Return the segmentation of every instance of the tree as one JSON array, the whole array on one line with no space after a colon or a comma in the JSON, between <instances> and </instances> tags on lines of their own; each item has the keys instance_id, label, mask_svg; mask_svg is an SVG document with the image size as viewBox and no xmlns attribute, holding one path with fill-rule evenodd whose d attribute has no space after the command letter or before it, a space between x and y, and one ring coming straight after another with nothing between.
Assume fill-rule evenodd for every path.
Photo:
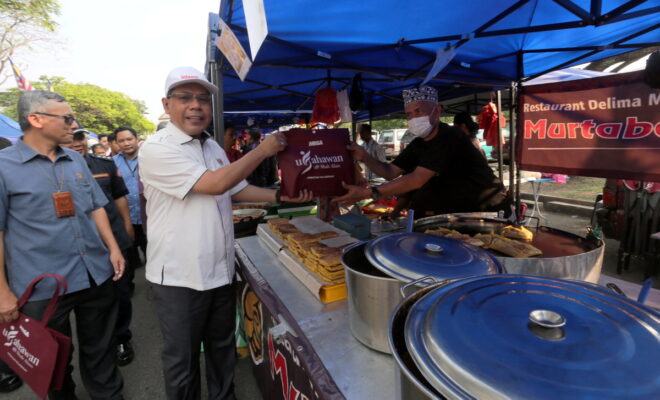
<instances>
[{"instance_id":1,"label":"tree","mask_svg":"<svg viewBox=\"0 0 660 400\"><path fill-rule=\"evenodd\" d=\"M66 98L81 126L96 133L108 133L120 126L129 126L142 134L147 134L155 131L155 126L143 116L145 109L144 105L141 101L130 98L122 93L105 89L95 85L85 83L75 84L67 82L62 77L51 77L41 76L39 82L32 82L34 89L48 90L48 80L52 86L52 89ZM8 92L0 95L0 105L3 109L2 113L17 120L16 104L20 93L18 89L12 89Z\"/></svg>"},{"instance_id":2,"label":"tree","mask_svg":"<svg viewBox=\"0 0 660 400\"><path fill-rule=\"evenodd\" d=\"M20 49L29 49L35 45L52 39L52 35L56 30L57 24L53 18L60 13L60 3L56 0L0 0L0 85L4 83L11 74L11 69L9 65L9 58Z\"/></svg>"}]
</instances>

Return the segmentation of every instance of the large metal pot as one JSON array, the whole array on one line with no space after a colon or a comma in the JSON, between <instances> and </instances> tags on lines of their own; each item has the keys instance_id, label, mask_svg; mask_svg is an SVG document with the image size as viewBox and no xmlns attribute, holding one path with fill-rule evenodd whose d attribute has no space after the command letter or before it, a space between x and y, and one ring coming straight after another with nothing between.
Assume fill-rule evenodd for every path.
<instances>
[{"instance_id":1,"label":"large metal pot","mask_svg":"<svg viewBox=\"0 0 660 400\"><path fill-rule=\"evenodd\" d=\"M396 279L389 277L374 267L367 259L364 251L368 242L358 242L346 248L342 257L342 262L345 268L348 297L349 321L350 328L354 336L365 345L373 349L386 353L391 352L386 337L381 330L388 323L391 311L398 304L401 299L399 292L402 283Z\"/></svg>"},{"instance_id":2,"label":"large metal pot","mask_svg":"<svg viewBox=\"0 0 660 400\"><path fill-rule=\"evenodd\" d=\"M348 298L349 325L352 333L360 342L373 349L390 354L387 335L390 315L401 299L400 290L402 284L420 279L420 285L424 285L422 278L431 277L438 280L455 279L478 275L504 273L500 263L482 250L452 239L416 233L395 233L367 242L360 242L346 248L341 258L345 269Z\"/></svg>"},{"instance_id":3,"label":"large metal pot","mask_svg":"<svg viewBox=\"0 0 660 400\"><path fill-rule=\"evenodd\" d=\"M406 400L410 399L421 400L431 400L444 399L441 394L433 388L419 371L414 362L408 353L404 332L406 318L411 307L415 303L429 292L439 287L446 285L449 281L439 282L418 290L401 301L396 307L391 315L388 333L388 340L391 352L395 360L395 374L396 400Z\"/></svg>"},{"instance_id":4,"label":"large metal pot","mask_svg":"<svg viewBox=\"0 0 660 400\"><path fill-rule=\"evenodd\" d=\"M490 275L439 284L422 290L403 300L393 313L389 331L389 339L397 365L397 399L603 399L660 399L660 369L656 368L660 355L660 313L599 286L588 283L522 275Z\"/></svg>"},{"instance_id":5,"label":"large metal pot","mask_svg":"<svg viewBox=\"0 0 660 400\"><path fill-rule=\"evenodd\" d=\"M543 251L542 256L529 258L516 258L507 256L492 250L488 250L500 261L509 274L522 274L564 279L573 279L597 283L601 272L604 254L604 242L599 240L588 240L575 234L544 226L533 229L534 238L531 244ZM458 215L460 216L446 215L429 217L420 219L415 222L414 230L420 232L439 227L456 230L462 233L472 235L479 233L498 233L510 223L503 220L482 217L476 214L472 216Z\"/></svg>"}]
</instances>

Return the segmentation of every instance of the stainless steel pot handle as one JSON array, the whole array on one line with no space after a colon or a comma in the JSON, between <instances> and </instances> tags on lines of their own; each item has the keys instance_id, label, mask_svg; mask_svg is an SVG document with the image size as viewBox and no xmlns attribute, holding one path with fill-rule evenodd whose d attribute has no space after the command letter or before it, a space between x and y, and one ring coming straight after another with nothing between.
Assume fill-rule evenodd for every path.
<instances>
[{"instance_id":1,"label":"stainless steel pot handle","mask_svg":"<svg viewBox=\"0 0 660 400\"><path fill-rule=\"evenodd\" d=\"M420 278L403 285L400 289L401 294L404 299L409 296L406 293L406 289L412 286L415 286L423 282L429 281L431 284L440 282L434 277L430 276L426 276L421 278Z\"/></svg>"}]
</instances>

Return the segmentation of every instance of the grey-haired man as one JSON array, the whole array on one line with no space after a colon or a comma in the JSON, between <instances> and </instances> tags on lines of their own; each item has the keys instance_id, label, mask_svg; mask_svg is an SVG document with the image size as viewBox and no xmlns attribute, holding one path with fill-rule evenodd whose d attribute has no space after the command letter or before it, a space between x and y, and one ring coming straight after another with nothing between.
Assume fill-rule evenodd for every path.
<instances>
[{"instance_id":1,"label":"grey-haired man","mask_svg":"<svg viewBox=\"0 0 660 400\"><path fill-rule=\"evenodd\" d=\"M409 208L415 210L415 218L447 213L481 211L504 211L506 216L511 212L510 207L511 202L500 180L496 178L486 160L472 144L467 136L462 132L439 121L443 108L438 102L437 90L424 86L404 91L403 96L408 128L416 138L406 147L392 163L387 163L374 159L362 148L353 143L348 148L353 151L354 159L364 162L370 170L391 181L383 185L369 188L347 185L348 193L332 201L349 204L362 199L386 197L408 193Z\"/></svg>"},{"instance_id":2,"label":"grey-haired man","mask_svg":"<svg viewBox=\"0 0 660 400\"><path fill-rule=\"evenodd\" d=\"M104 207L107 199L91 174L83 158L75 151L59 146L72 141L73 131L78 127L70 107L61 95L44 91L29 91L21 94L18 104L19 123L25 136L13 146L0 151L0 266L6 264L6 270L0 267L0 322L9 322L18 318L17 299L33 279L44 273L55 273L63 276L68 284L68 291L59 301L48 326L71 337L70 313L75 313L81 378L92 399L122 399L123 381L116 364L113 344L117 304L112 280L121 278L124 268L124 259L113 235ZM39 284L20 312L35 318L40 318L54 290L54 283L49 279ZM74 383L71 376L72 367L68 365L62 390L49 392L50 399L76 399Z\"/></svg>"}]
</instances>

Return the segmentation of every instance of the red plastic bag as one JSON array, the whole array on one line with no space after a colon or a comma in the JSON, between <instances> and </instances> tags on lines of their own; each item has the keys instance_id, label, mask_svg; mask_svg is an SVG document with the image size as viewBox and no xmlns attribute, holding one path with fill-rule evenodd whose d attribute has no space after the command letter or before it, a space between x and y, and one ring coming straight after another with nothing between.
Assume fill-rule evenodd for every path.
<instances>
[{"instance_id":1,"label":"red plastic bag","mask_svg":"<svg viewBox=\"0 0 660 400\"><path fill-rule=\"evenodd\" d=\"M33 319L21 313L15 321L0 324L1 339L3 344L0 348L0 358L18 375L26 382L39 397L45 398L49 391L61 389L65 375L71 346L71 338L47 327L48 323L56 308L59 295L67 292L67 283L62 276L55 274L43 274L33 280L19 300L18 304L19 310L27 302L34 288L39 281L47 277L56 278L55 290L45 310L41 321Z\"/></svg>"},{"instance_id":2,"label":"red plastic bag","mask_svg":"<svg viewBox=\"0 0 660 400\"><path fill-rule=\"evenodd\" d=\"M290 197L296 197L301 189L311 190L315 197L324 196L338 196L347 193L341 183L354 184L355 175L353 157L346 147L350 142L348 129L309 130L305 129L291 129L285 133L287 140L287 148L278 154L278 162L282 177L281 193Z\"/></svg>"},{"instance_id":3,"label":"red plastic bag","mask_svg":"<svg viewBox=\"0 0 660 400\"><path fill-rule=\"evenodd\" d=\"M336 92L333 88L328 86L317 91L316 94L312 114L312 123L321 122L328 125L337 123L341 118L338 105Z\"/></svg>"}]
</instances>

